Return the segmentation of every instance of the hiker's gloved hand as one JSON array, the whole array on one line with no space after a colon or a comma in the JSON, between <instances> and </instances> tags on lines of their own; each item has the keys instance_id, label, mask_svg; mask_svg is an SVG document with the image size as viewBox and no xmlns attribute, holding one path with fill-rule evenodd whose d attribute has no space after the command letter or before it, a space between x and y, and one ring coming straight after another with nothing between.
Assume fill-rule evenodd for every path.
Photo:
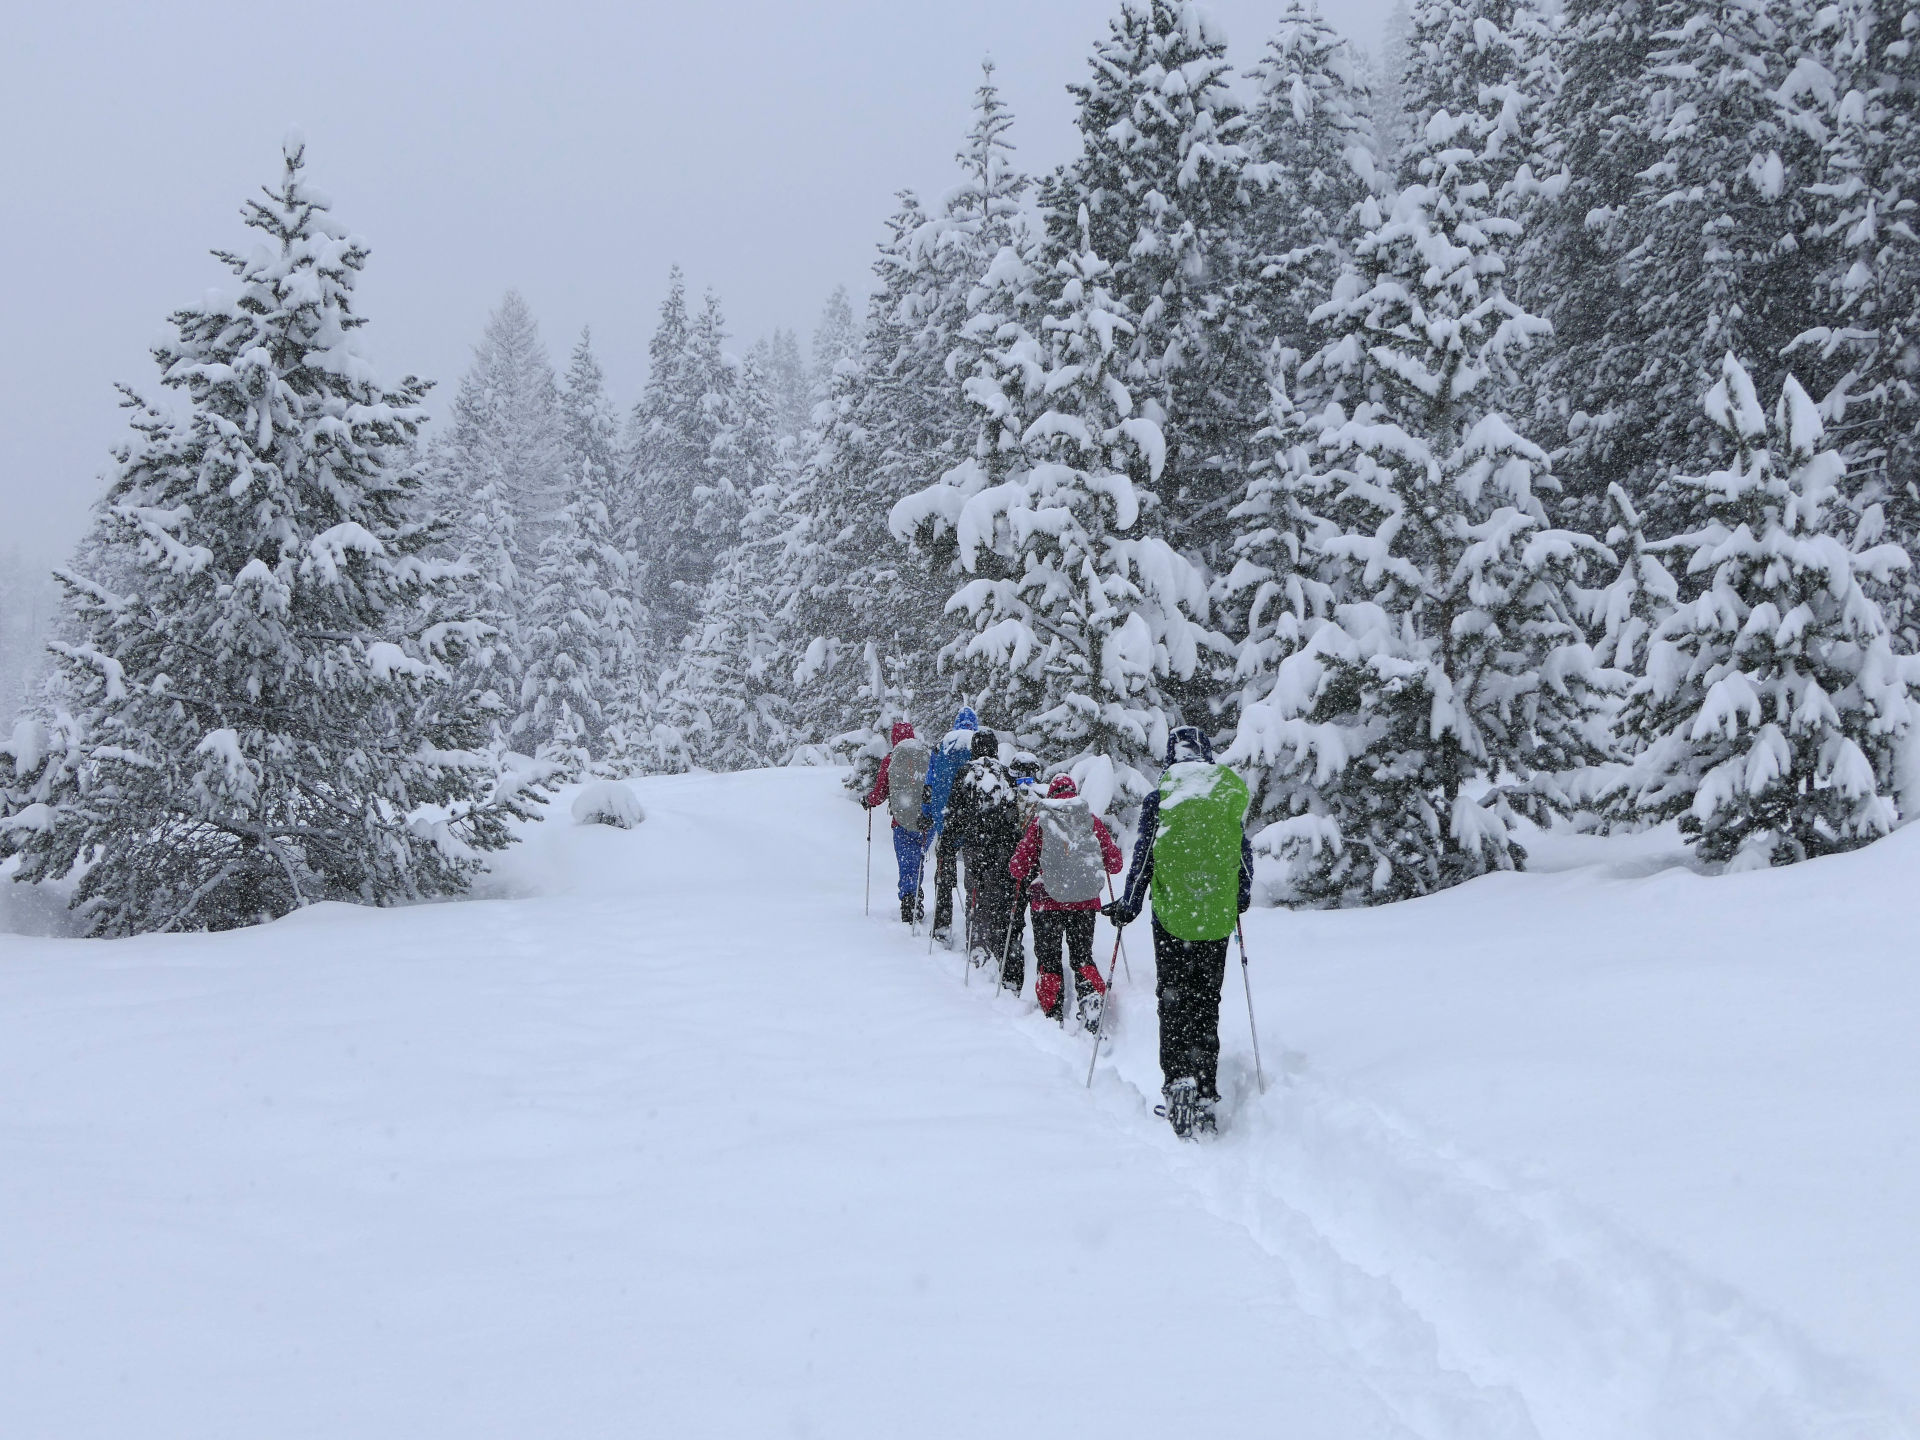
<instances>
[{"instance_id":1,"label":"hiker's gloved hand","mask_svg":"<svg viewBox=\"0 0 1920 1440\"><path fill-rule=\"evenodd\" d=\"M1116 927L1124 927L1137 919L1137 912L1131 911L1121 901L1111 901L1101 907L1100 913Z\"/></svg>"}]
</instances>

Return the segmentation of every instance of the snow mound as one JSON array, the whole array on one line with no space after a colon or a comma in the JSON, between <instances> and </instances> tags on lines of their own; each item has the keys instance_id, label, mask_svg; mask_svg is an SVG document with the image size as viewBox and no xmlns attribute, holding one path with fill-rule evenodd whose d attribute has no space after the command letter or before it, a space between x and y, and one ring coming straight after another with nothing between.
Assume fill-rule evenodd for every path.
<instances>
[{"instance_id":1,"label":"snow mound","mask_svg":"<svg viewBox=\"0 0 1920 1440\"><path fill-rule=\"evenodd\" d=\"M573 802L571 813L576 824L601 824L623 829L632 829L645 821L646 815L638 797L630 786L620 781L600 781L586 785Z\"/></svg>"}]
</instances>

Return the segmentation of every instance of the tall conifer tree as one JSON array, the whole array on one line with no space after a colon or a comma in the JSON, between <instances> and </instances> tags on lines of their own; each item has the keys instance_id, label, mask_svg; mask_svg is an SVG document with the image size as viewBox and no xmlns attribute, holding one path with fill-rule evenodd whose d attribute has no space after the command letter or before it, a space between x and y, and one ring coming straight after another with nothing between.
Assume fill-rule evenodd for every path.
<instances>
[{"instance_id":1,"label":"tall conifer tree","mask_svg":"<svg viewBox=\"0 0 1920 1440\"><path fill-rule=\"evenodd\" d=\"M122 450L96 525L97 573L63 576L78 638L58 646L77 708L59 746L42 746L31 786L15 792L0 837L27 881L83 871L73 901L90 933L235 927L323 899L385 903L462 890L478 866L474 851L504 846L517 801L493 790L478 716L448 674L480 627L451 606L450 567L425 555L434 530L412 520L421 480L410 459L426 386L413 379L385 388L359 348L352 294L369 255L304 179L304 143L290 136L280 183L247 205L246 221L262 238L250 254L221 254L238 292L175 312L172 337L154 350L163 383L185 401L179 413L128 399L135 436Z\"/></svg>"}]
</instances>

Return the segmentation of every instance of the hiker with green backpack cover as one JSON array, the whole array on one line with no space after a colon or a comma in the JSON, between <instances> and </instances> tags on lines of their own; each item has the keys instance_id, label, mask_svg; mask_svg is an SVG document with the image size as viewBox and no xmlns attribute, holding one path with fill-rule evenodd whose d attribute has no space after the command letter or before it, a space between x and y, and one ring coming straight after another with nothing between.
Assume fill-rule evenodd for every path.
<instances>
[{"instance_id":1,"label":"hiker with green backpack cover","mask_svg":"<svg viewBox=\"0 0 1920 1440\"><path fill-rule=\"evenodd\" d=\"M1245 780L1215 760L1210 742L1197 727L1181 726L1168 735L1167 764L1158 789L1144 803L1125 891L1101 911L1117 926L1133 922L1152 899L1165 1113L1177 1135L1189 1139L1214 1133L1219 1047L1219 1019L1228 943L1251 900L1253 863L1244 825L1251 800Z\"/></svg>"}]
</instances>

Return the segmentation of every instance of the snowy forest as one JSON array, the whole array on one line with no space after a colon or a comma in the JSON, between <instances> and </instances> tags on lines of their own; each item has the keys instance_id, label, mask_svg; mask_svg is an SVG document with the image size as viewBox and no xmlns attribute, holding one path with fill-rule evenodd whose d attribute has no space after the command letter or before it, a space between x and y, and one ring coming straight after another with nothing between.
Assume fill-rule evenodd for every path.
<instances>
[{"instance_id":1,"label":"snowy forest","mask_svg":"<svg viewBox=\"0 0 1920 1440\"><path fill-rule=\"evenodd\" d=\"M9 653L50 652L0 753L0 852L17 881L66 883L88 934L233 927L329 898L377 905L460 891L550 787L583 777L851 762L867 777L899 717L940 732L962 702L1107 814L1129 814L1152 788L1169 726L1199 724L1250 783L1267 902L1354 907L1422 895L1525 862L1529 827L1635 828L1675 822L1703 866L1773 866L1865 845L1901 823L1920 669L1920 235L1920 9L1887 0L1418 0L1372 57L1296 0L1261 44L1236 52L1186 0L1125 0L1074 89L1079 152L1051 174L1022 171L1017 128L985 64L948 190L879 216L869 299L833 292L812 337L730 335L722 299L670 279L639 397L610 395L588 331L556 353L517 294L490 314L443 422L427 423L426 382L373 369L354 290L371 251L308 176L322 159L290 136L280 173L248 204L228 295L175 311L154 357L164 398L125 388L129 433L52 609L10 605Z\"/></svg>"}]
</instances>

